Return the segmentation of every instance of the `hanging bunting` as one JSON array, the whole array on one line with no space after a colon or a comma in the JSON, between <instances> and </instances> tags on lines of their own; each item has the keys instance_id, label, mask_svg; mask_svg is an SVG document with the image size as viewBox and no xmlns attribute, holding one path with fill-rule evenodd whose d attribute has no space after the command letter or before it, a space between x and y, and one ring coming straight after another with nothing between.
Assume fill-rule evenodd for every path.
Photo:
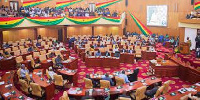
<instances>
[{"instance_id":1,"label":"hanging bunting","mask_svg":"<svg viewBox=\"0 0 200 100\"><path fill-rule=\"evenodd\" d=\"M99 20L101 17L67 17L68 20L77 24L91 24Z\"/></svg>"},{"instance_id":2,"label":"hanging bunting","mask_svg":"<svg viewBox=\"0 0 200 100\"><path fill-rule=\"evenodd\" d=\"M26 19L34 23L36 23L42 25L56 25L60 23L64 20L65 17L30 17L26 18Z\"/></svg>"},{"instance_id":3,"label":"hanging bunting","mask_svg":"<svg viewBox=\"0 0 200 100\"><path fill-rule=\"evenodd\" d=\"M24 1L23 3L23 7L31 7L42 4L43 3L50 1L51 0L32 0L30 1Z\"/></svg>"},{"instance_id":4,"label":"hanging bunting","mask_svg":"<svg viewBox=\"0 0 200 100\"><path fill-rule=\"evenodd\" d=\"M84 1L82 0L70 0L66 1L56 2L56 8L61 8L72 5L79 2Z\"/></svg>"},{"instance_id":5,"label":"hanging bunting","mask_svg":"<svg viewBox=\"0 0 200 100\"><path fill-rule=\"evenodd\" d=\"M110 21L119 23L121 21L121 17L103 17L103 19Z\"/></svg>"},{"instance_id":6,"label":"hanging bunting","mask_svg":"<svg viewBox=\"0 0 200 100\"><path fill-rule=\"evenodd\" d=\"M101 3L97 3L96 5L97 9L98 7L103 8L114 4L123 0L112 0L110 1L103 2Z\"/></svg>"},{"instance_id":7,"label":"hanging bunting","mask_svg":"<svg viewBox=\"0 0 200 100\"><path fill-rule=\"evenodd\" d=\"M6 18L0 18L0 28L11 28L15 27L20 24L24 21L24 18L20 17L8 17Z\"/></svg>"},{"instance_id":8,"label":"hanging bunting","mask_svg":"<svg viewBox=\"0 0 200 100\"><path fill-rule=\"evenodd\" d=\"M198 2L196 2L194 6L195 11L196 10L200 9L200 1Z\"/></svg>"},{"instance_id":9,"label":"hanging bunting","mask_svg":"<svg viewBox=\"0 0 200 100\"><path fill-rule=\"evenodd\" d=\"M144 35L147 36L151 35L152 33L145 25L140 22L140 20L139 20L133 15L129 12L130 15L136 24Z\"/></svg>"}]
</instances>

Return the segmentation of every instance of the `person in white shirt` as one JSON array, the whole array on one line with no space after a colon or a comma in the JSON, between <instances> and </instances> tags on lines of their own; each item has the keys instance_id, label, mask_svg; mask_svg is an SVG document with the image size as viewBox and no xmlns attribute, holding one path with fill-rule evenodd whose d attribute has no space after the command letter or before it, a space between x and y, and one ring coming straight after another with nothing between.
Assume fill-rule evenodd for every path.
<instances>
[{"instance_id":1,"label":"person in white shirt","mask_svg":"<svg viewBox=\"0 0 200 100\"><path fill-rule=\"evenodd\" d=\"M23 64L22 63L20 73L20 77L24 79L26 78L26 73L29 73L29 70L25 68L25 65Z\"/></svg>"},{"instance_id":2,"label":"person in white shirt","mask_svg":"<svg viewBox=\"0 0 200 100\"><path fill-rule=\"evenodd\" d=\"M118 46L116 44L113 49L113 53L116 53L114 52L119 51L118 48Z\"/></svg>"},{"instance_id":3,"label":"person in white shirt","mask_svg":"<svg viewBox=\"0 0 200 100\"><path fill-rule=\"evenodd\" d=\"M53 70L52 67L49 67L49 72L48 70L49 74L49 75L53 81L54 77L52 77L56 74Z\"/></svg>"}]
</instances>

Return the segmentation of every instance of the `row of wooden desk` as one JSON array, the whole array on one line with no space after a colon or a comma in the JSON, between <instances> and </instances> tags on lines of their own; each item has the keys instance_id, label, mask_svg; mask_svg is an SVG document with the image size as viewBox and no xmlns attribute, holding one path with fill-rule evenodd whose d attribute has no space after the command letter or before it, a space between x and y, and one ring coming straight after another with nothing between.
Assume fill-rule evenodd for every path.
<instances>
[{"instance_id":1,"label":"row of wooden desk","mask_svg":"<svg viewBox=\"0 0 200 100\"><path fill-rule=\"evenodd\" d=\"M198 92L200 92L200 83L195 83L197 84L194 84L190 86L183 88L180 89L169 93L164 95L162 95L157 98L153 98L152 100L181 100L182 97L189 94L190 93L194 95L195 94ZM185 89L189 89L188 88L190 89L188 90L193 89L197 91L190 91L186 90L187 91L183 92Z\"/></svg>"},{"instance_id":2,"label":"row of wooden desk","mask_svg":"<svg viewBox=\"0 0 200 100\"><path fill-rule=\"evenodd\" d=\"M146 78L145 80L144 78L145 82L137 81L125 84L120 87L122 88L120 88L117 86L112 86L108 89L110 90L108 91L111 96L112 100L114 97L116 100L117 95L124 93L122 92L124 91L128 91L126 92L130 91L135 90L140 87L145 86L150 86L154 84L155 83L160 83L163 81L159 78L155 78L155 79L150 78ZM85 92L88 91L92 90L90 89L76 87L72 87L68 90L68 94L73 97L81 99L80 98L83 96L85 96ZM104 96L105 90L104 88L93 88L92 91L93 91L91 96L94 97L96 98L94 99L100 100L102 100L98 98L102 98L103 94Z\"/></svg>"},{"instance_id":3,"label":"row of wooden desk","mask_svg":"<svg viewBox=\"0 0 200 100\"><path fill-rule=\"evenodd\" d=\"M120 59L119 58L115 58L111 57L112 58L106 57L107 58L100 57L96 57L92 56L94 57L86 57L85 60L85 65L88 67L105 67L114 68L112 67L116 68L120 66Z\"/></svg>"},{"instance_id":4,"label":"row of wooden desk","mask_svg":"<svg viewBox=\"0 0 200 100\"><path fill-rule=\"evenodd\" d=\"M7 72L1 77L0 82L1 82L0 87L0 93L3 97L5 100L33 100L32 98L28 97L25 95L15 87L16 81L14 81L15 76L17 76L16 73L16 71L9 71L11 72ZM4 84L1 83L3 82ZM13 86L8 86L11 85Z\"/></svg>"},{"instance_id":5,"label":"row of wooden desk","mask_svg":"<svg viewBox=\"0 0 200 100\"><path fill-rule=\"evenodd\" d=\"M167 59L165 63L161 63L161 65L156 65L150 62L150 66L155 70L155 75L158 77L178 77L182 80L191 82L192 83L200 82L200 71L195 68L190 66L191 65L188 65L184 62L183 62L175 57L173 56L169 56L166 58L170 59L168 61Z\"/></svg>"}]
</instances>

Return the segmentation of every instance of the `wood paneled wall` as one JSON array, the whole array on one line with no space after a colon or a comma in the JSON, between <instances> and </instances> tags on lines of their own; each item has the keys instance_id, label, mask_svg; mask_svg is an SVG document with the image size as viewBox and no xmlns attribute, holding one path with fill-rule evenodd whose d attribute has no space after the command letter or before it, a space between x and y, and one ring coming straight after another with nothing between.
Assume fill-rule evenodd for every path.
<instances>
[{"instance_id":1,"label":"wood paneled wall","mask_svg":"<svg viewBox=\"0 0 200 100\"><path fill-rule=\"evenodd\" d=\"M92 27L90 26L70 26L68 27L67 28L67 34L68 36L77 35L91 35L92 33Z\"/></svg>"},{"instance_id":2,"label":"wood paneled wall","mask_svg":"<svg viewBox=\"0 0 200 100\"><path fill-rule=\"evenodd\" d=\"M51 37L58 38L58 29L56 28L37 28L38 35L41 35L43 37Z\"/></svg>"},{"instance_id":3,"label":"wood paneled wall","mask_svg":"<svg viewBox=\"0 0 200 100\"><path fill-rule=\"evenodd\" d=\"M118 27L120 26L95 26L94 29L94 35L96 35L100 34L104 35L108 34L108 35L112 33L114 35L119 35L120 28Z\"/></svg>"},{"instance_id":4,"label":"wood paneled wall","mask_svg":"<svg viewBox=\"0 0 200 100\"><path fill-rule=\"evenodd\" d=\"M21 39L24 39L29 38L34 39L34 30L32 29L22 29L18 30L13 30L7 31L3 31L3 41L5 42L12 41L14 41L12 42L17 41Z\"/></svg>"}]
</instances>

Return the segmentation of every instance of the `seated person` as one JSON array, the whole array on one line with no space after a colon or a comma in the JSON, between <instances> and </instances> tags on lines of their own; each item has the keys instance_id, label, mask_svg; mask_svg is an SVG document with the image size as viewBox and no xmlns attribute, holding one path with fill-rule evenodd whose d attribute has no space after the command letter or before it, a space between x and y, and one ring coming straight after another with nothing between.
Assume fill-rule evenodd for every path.
<instances>
[{"instance_id":1,"label":"seated person","mask_svg":"<svg viewBox=\"0 0 200 100\"><path fill-rule=\"evenodd\" d=\"M197 92L197 93L193 95L190 93L187 95L187 100L200 100L200 92Z\"/></svg>"},{"instance_id":2,"label":"seated person","mask_svg":"<svg viewBox=\"0 0 200 100\"><path fill-rule=\"evenodd\" d=\"M9 52L5 51L4 54L6 58L8 58L12 56Z\"/></svg>"},{"instance_id":3,"label":"seated person","mask_svg":"<svg viewBox=\"0 0 200 100\"><path fill-rule=\"evenodd\" d=\"M49 53L48 57L51 58L55 57L54 56L54 53L50 52L52 53Z\"/></svg>"},{"instance_id":4,"label":"seated person","mask_svg":"<svg viewBox=\"0 0 200 100\"><path fill-rule=\"evenodd\" d=\"M61 67L63 67L62 60L61 56L59 55L58 55L55 60L56 66L63 68Z\"/></svg>"},{"instance_id":5,"label":"seated person","mask_svg":"<svg viewBox=\"0 0 200 100\"><path fill-rule=\"evenodd\" d=\"M128 76L129 81L132 82L137 81L138 78L139 68L137 68L133 70L133 73Z\"/></svg>"},{"instance_id":6,"label":"seated person","mask_svg":"<svg viewBox=\"0 0 200 100\"><path fill-rule=\"evenodd\" d=\"M200 58L200 48L197 48L196 53L196 58Z\"/></svg>"},{"instance_id":7,"label":"seated person","mask_svg":"<svg viewBox=\"0 0 200 100\"><path fill-rule=\"evenodd\" d=\"M4 58L3 54L1 52L0 55L0 60Z\"/></svg>"},{"instance_id":8,"label":"seated person","mask_svg":"<svg viewBox=\"0 0 200 100\"><path fill-rule=\"evenodd\" d=\"M97 46L96 42L93 46L93 48L96 48Z\"/></svg>"},{"instance_id":9,"label":"seated person","mask_svg":"<svg viewBox=\"0 0 200 100\"><path fill-rule=\"evenodd\" d=\"M9 48L9 44L7 43L5 43L1 46L4 48Z\"/></svg>"},{"instance_id":10,"label":"seated person","mask_svg":"<svg viewBox=\"0 0 200 100\"><path fill-rule=\"evenodd\" d=\"M36 44L36 48L37 47L41 46L41 43L37 42Z\"/></svg>"},{"instance_id":11,"label":"seated person","mask_svg":"<svg viewBox=\"0 0 200 100\"><path fill-rule=\"evenodd\" d=\"M89 91L86 91L85 94L86 95L82 97L81 100L96 100L91 96L89 95Z\"/></svg>"},{"instance_id":12,"label":"seated person","mask_svg":"<svg viewBox=\"0 0 200 100\"><path fill-rule=\"evenodd\" d=\"M23 63L21 66L20 72L20 76L22 79L26 79L26 73L29 73L29 71L25 66Z\"/></svg>"},{"instance_id":13,"label":"seated person","mask_svg":"<svg viewBox=\"0 0 200 100\"><path fill-rule=\"evenodd\" d=\"M109 52L107 51L106 50L105 55L106 57L111 56Z\"/></svg>"},{"instance_id":14,"label":"seated person","mask_svg":"<svg viewBox=\"0 0 200 100\"><path fill-rule=\"evenodd\" d=\"M126 51L126 49L122 48L121 51L121 53L125 53Z\"/></svg>"},{"instance_id":15,"label":"seated person","mask_svg":"<svg viewBox=\"0 0 200 100\"><path fill-rule=\"evenodd\" d=\"M90 51L95 51L93 46L90 46Z\"/></svg>"},{"instance_id":16,"label":"seated person","mask_svg":"<svg viewBox=\"0 0 200 100\"><path fill-rule=\"evenodd\" d=\"M28 52L33 52L34 51L32 46L30 46L29 45Z\"/></svg>"},{"instance_id":17,"label":"seated person","mask_svg":"<svg viewBox=\"0 0 200 100\"><path fill-rule=\"evenodd\" d=\"M96 56L101 56L101 53L99 49L95 55Z\"/></svg>"},{"instance_id":18,"label":"seated person","mask_svg":"<svg viewBox=\"0 0 200 100\"><path fill-rule=\"evenodd\" d=\"M114 86L114 82L113 81L109 76L107 72L105 75L106 76L102 78L102 80L106 80L109 81L111 86Z\"/></svg>"},{"instance_id":19,"label":"seated person","mask_svg":"<svg viewBox=\"0 0 200 100\"><path fill-rule=\"evenodd\" d=\"M104 45L105 44L101 43L100 47L104 47Z\"/></svg>"},{"instance_id":20,"label":"seated person","mask_svg":"<svg viewBox=\"0 0 200 100\"><path fill-rule=\"evenodd\" d=\"M120 53L121 52L117 51L114 53L114 57L120 57Z\"/></svg>"},{"instance_id":21,"label":"seated person","mask_svg":"<svg viewBox=\"0 0 200 100\"><path fill-rule=\"evenodd\" d=\"M159 88L158 83L155 83L154 86L154 88L150 90L147 90L145 93L146 96L153 98Z\"/></svg>"},{"instance_id":22,"label":"seated person","mask_svg":"<svg viewBox=\"0 0 200 100\"><path fill-rule=\"evenodd\" d=\"M86 56L87 57L91 56L89 51L86 51L85 57Z\"/></svg>"},{"instance_id":23,"label":"seated person","mask_svg":"<svg viewBox=\"0 0 200 100\"><path fill-rule=\"evenodd\" d=\"M135 53L134 49L133 51L131 47L129 51L128 49L128 53L133 54L131 53Z\"/></svg>"},{"instance_id":24,"label":"seated person","mask_svg":"<svg viewBox=\"0 0 200 100\"><path fill-rule=\"evenodd\" d=\"M124 79L125 83L129 83L130 81L128 79L127 75L126 75L124 70L122 70L122 72L117 76Z\"/></svg>"},{"instance_id":25,"label":"seated person","mask_svg":"<svg viewBox=\"0 0 200 100\"><path fill-rule=\"evenodd\" d=\"M116 45L114 46L113 47L113 53L116 53L114 52L119 51L118 48L118 46Z\"/></svg>"},{"instance_id":26,"label":"seated person","mask_svg":"<svg viewBox=\"0 0 200 100\"><path fill-rule=\"evenodd\" d=\"M49 72L48 70L49 74L50 78L51 76L51 80L55 79L54 78L53 76L56 74L53 70L52 67L49 67Z\"/></svg>"},{"instance_id":27,"label":"seated person","mask_svg":"<svg viewBox=\"0 0 200 100\"><path fill-rule=\"evenodd\" d=\"M61 51L66 51L66 47L65 49L64 46L62 46L58 49Z\"/></svg>"},{"instance_id":28,"label":"seated person","mask_svg":"<svg viewBox=\"0 0 200 100\"><path fill-rule=\"evenodd\" d=\"M86 78L90 79L91 81L92 79L92 85L93 83L94 87L97 87L99 83L90 77L90 74L86 74Z\"/></svg>"}]
</instances>

